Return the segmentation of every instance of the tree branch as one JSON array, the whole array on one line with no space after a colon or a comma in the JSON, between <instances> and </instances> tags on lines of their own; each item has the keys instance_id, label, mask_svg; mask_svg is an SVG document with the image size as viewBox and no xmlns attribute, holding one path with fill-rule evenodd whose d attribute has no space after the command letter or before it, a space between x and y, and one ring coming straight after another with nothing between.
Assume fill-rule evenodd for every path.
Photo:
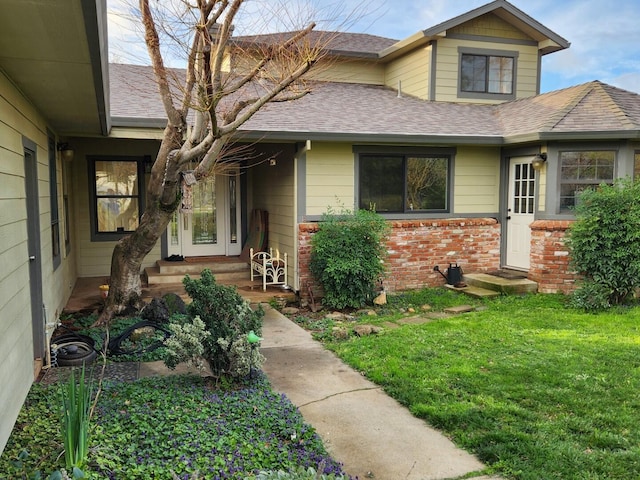
<instances>
[{"instance_id":1,"label":"tree branch","mask_svg":"<svg viewBox=\"0 0 640 480\"><path fill-rule=\"evenodd\" d=\"M254 79L264 68L267 64L277 58L277 53L284 51L301 39L308 35L315 27L316 23L311 23L304 29L299 31L285 42L274 47L269 47L271 51L262 58L254 67L251 71L241 78L230 87L225 90L225 93L230 94L235 92Z\"/></svg>"},{"instance_id":2,"label":"tree branch","mask_svg":"<svg viewBox=\"0 0 640 480\"><path fill-rule=\"evenodd\" d=\"M248 108L240 116L229 123L219 127L219 136L225 136L235 131L243 124L247 121L268 102L272 101L283 91L290 85L310 70L317 60L309 59L301 65L292 73L287 77L276 84L274 88L270 90Z\"/></svg>"},{"instance_id":3,"label":"tree branch","mask_svg":"<svg viewBox=\"0 0 640 480\"><path fill-rule=\"evenodd\" d=\"M145 31L145 40L148 50L157 82L161 98L170 123L176 127L181 128L184 122L184 118L176 109L174 105L168 80L166 67L165 67L160 49L160 41L148 0L140 0L140 9L142 17L142 21Z\"/></svg>"}]
</instances>

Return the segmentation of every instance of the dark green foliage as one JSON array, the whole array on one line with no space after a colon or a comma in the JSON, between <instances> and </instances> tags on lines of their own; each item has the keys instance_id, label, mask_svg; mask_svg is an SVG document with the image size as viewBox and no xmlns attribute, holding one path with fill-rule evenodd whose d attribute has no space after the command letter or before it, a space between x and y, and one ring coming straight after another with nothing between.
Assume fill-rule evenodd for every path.
<instances>
[{"instance_id":1,"label":"dark green foliage","mask_svg":"<svg viewBox=\"0 0 640 480\"><path fill-rule=\"evenodd\" d=\"M317 233L313 236L311 242L312 248L310 266L312 274L321 285L325 294L323 302L331 308L342 309L347 307L358 308L370 302L376 293L378 284L382 279L385 270L383 261L386 256L385 240L388 229L385 219L373 211L359 210L354 213L347 211L335 215L330 211L323 216Z\"/></svg>"},{"instance_id":2,"label":"dark green foliage","mask_svg":"<svg viewBox=\"0 0 640 480\"><path fill-rule=\"evenodd\" d=\"M574 303L588 309L600 309L626 302L640 285L640 183L633 184L629 179L623 179L612 185L601 185L596 189L582 191L575 209L577 219L568 232L567 243L571 253L572 263L576 271L585 277L585 284L576 292Z\"/></svg>"},{"instance_id":3,"label":"dark green foliage","mask_svg":"<svg viewBox=\"0 0 640 480\"><path fill-rule=\"evenodd\" d=\"M188 305L188 312L191 318L200 317L210 335L203 343L205 348L204 356L215 376L223 375L240 376L249 371L251 355L251 348L246 339L248 332L253 331L259 335L261 331L264 312L261 307L254 312L248 304L238 293L235 287L217 284L213 273L206 268L201 274L201 279L192 279L187 275L183 281L185 289L192 299L192 303Z\"/></svg>"},{"instance_id":4,"label":"dark green foliage","mask_svg":"<svg viewBox=\"0 0 640 480\"><path fill-rule=\"evenodd\" d=\"M273 392L265 376L259 371L252 376L235 382L226 388L196 376L149 377L133 382L106 381L93 418L86 478L97 480L117 479L122 480L171 479L173 471L179 479L226 479L240 480L261 470L287 471L324 465L323 474L340 478L342 471L339 465L329 457L314 429L305 423L298 409L283 395ZM35 383L32 388L0 459L0 479L18 479L47 478L44 472L61 471L64 463L61 453L57 399L57 385ZM70 478L85 478L77 468L67 473ZM38 470L43 473L39 478L35 476Z\"/></svg>"}]
</instances>

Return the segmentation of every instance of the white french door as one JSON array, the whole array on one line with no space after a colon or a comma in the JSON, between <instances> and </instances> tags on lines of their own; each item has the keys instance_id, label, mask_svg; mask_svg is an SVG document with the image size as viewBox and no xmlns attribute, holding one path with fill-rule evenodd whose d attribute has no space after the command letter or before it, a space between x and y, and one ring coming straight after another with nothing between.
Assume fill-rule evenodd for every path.
<instances>
[{"instance_id":1,"label":"white french door","mask_svg":"<svg viewBox=\"0 0 640 480\"><path fill-rule=\"evenodd\" d=\"M238 170L230 170L223 173L210 176L197 182L192 187L192 207L189 213L176 212L168 227L168 255L176 254L185 256L239 255L241 250L239 229L240 223L240 198Z\"/></svg>"},{"instance_id":2,"label":"white french door","mask_svg":"<svg viewBox=\"0 0 640 480\"><path fill-rule=\"evenodd\" d=\"M509 184L506 239L506 266L518 269L528 270L530 266L530 252L531 234L530 225L534 221L535 205L535 194L536 186L535 173L531 161L532 157L515 157L510 159L509 174Z\"/></svg>"}]
</instances>

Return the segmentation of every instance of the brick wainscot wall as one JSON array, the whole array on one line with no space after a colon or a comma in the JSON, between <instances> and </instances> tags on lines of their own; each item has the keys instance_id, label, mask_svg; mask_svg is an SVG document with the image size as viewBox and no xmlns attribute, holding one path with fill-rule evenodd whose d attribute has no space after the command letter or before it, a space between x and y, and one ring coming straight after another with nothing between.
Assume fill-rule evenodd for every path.
<instances>
[{"instance_id":1,"label":"brick wainscot wall","mask_svg":"<svg viewBox=\"0 0 640 480\"><path fill-rule=\"evenodd\" d=\"M497 270L500 266L500 226L495 218L458 218L449 219L390 221L391 232L387 242L388 257L385 262L387 269L387 275L383 282L386 292L392 292L445 284L444 278L432 269L437 265L445 272L450 263L456 263L461 266L464 272L485 272ZM298 262L301 296L306 297L308 285L312 287L315 296L320 294L321 290L314 280L309 269L311 251L310 239L318 228L318 223L304 223L299 225L298 233L299 239Z\"/></svg>"},{"instance_id":2,"label":"brick wainscot wall","mask_svg":"<svg viewBox=\"0 0 640 480\"><path fill-rule=\"evenodd\" d=\"M576 289L576 280L580 278L570 267L570 256L564 240L566 232L573 222L565 220L536 220L531 225L531 243L530 266L528 278L538 283L538 292L543 293L561 293L568 294Z\"/></svg>"}]
</instances>

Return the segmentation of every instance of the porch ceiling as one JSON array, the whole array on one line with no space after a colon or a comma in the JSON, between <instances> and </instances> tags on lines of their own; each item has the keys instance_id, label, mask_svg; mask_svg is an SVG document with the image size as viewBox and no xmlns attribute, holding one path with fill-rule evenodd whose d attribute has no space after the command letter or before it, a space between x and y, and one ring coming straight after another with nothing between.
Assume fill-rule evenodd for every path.
<instances>
[{"instance_id":1,"label":"porch ceiling","mask_svg":"<svg viewBox=\"0 0 640 480\"><path fill-rule=\"evenodd\" d=\"M105 0L3 0L0 18L0 67L16 85L45 117L58 134L65 135L105 135L108 130L107 45Z\"/></svg>"}]
</instances>

